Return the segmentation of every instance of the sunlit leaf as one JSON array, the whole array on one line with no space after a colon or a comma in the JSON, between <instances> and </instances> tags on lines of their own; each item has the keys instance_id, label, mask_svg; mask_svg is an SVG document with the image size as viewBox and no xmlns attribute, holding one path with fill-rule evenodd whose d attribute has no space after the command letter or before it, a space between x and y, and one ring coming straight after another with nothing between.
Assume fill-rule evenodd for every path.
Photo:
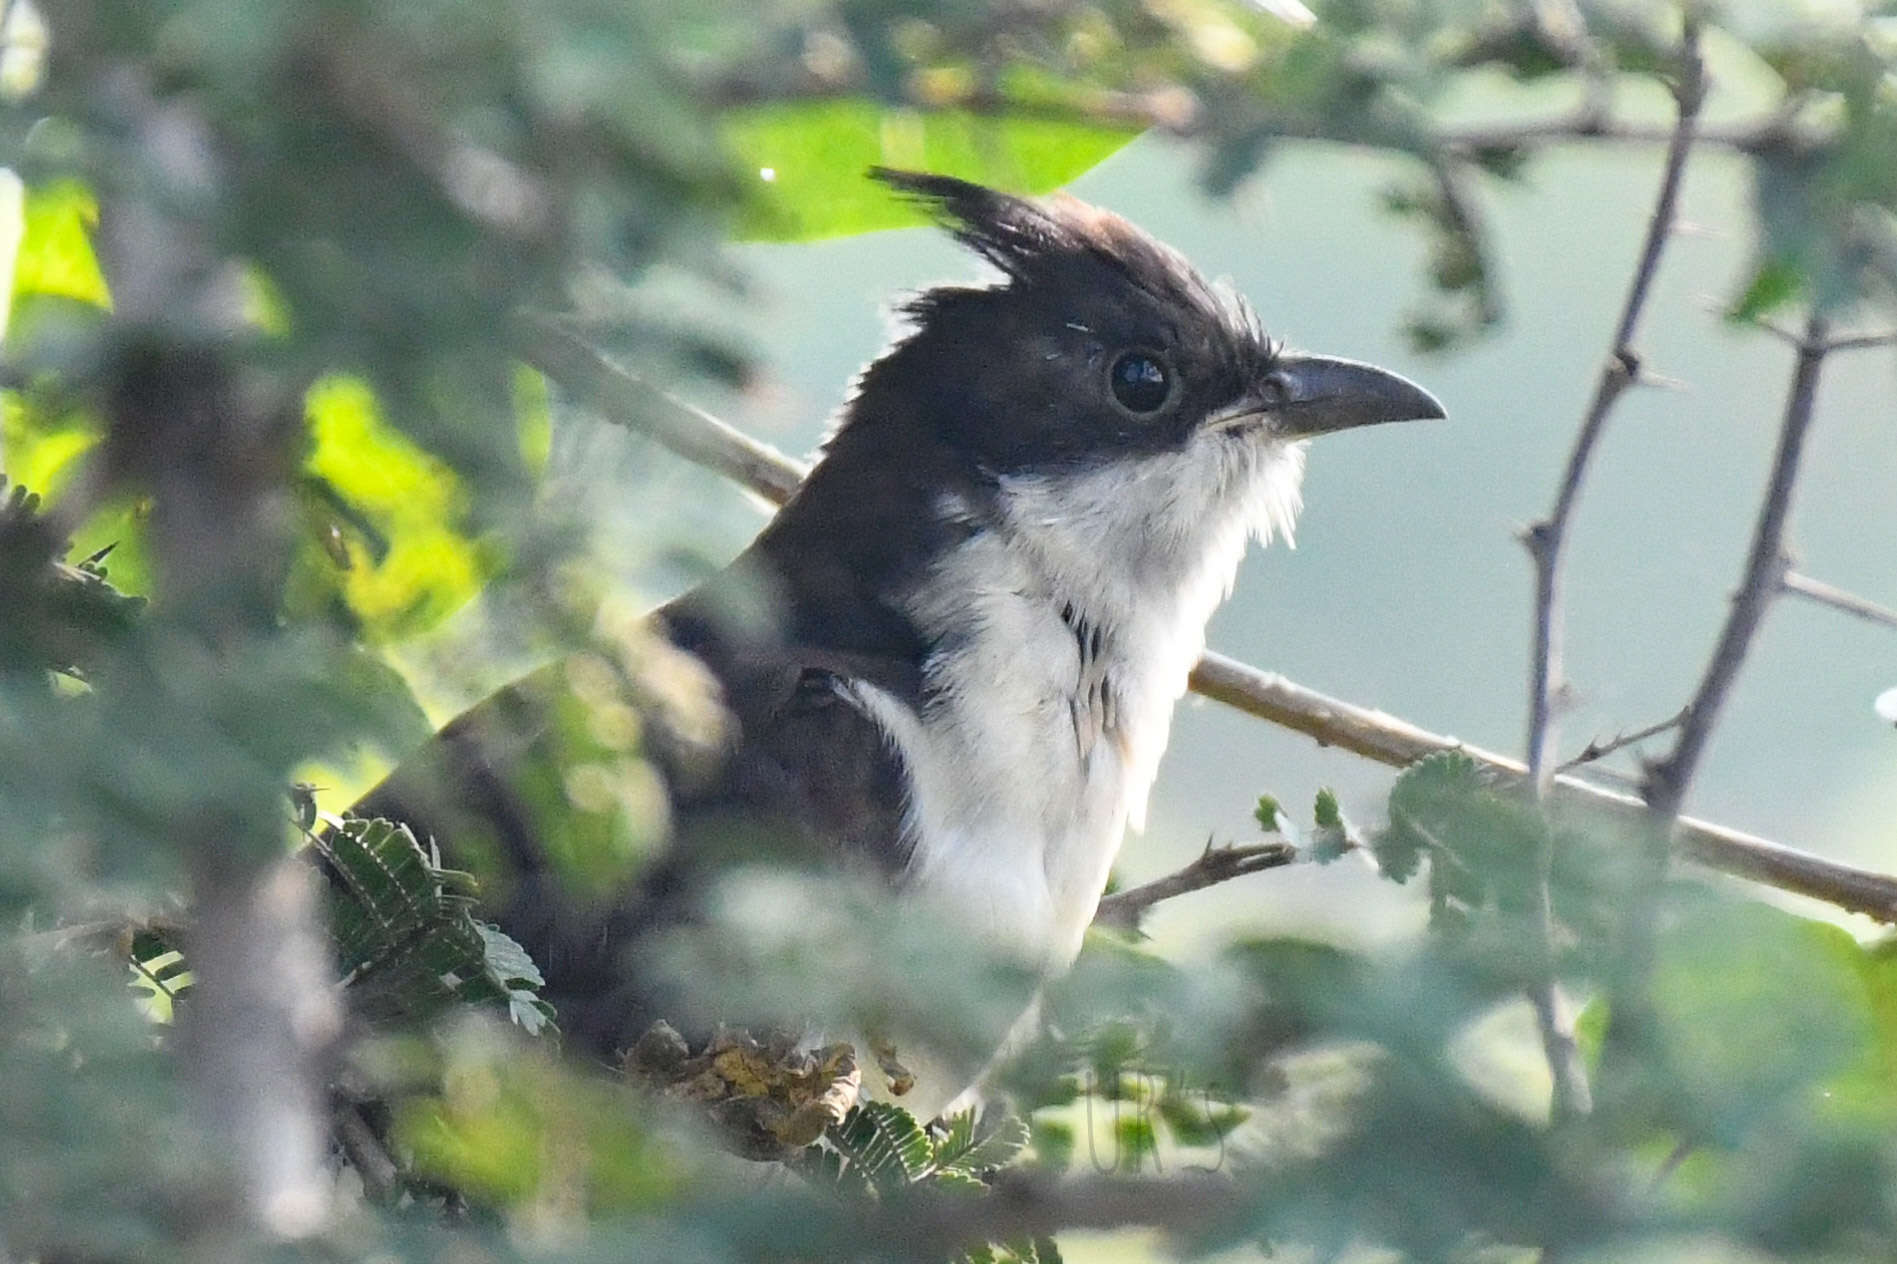
<instances>
[{"instance_id":1,"label":"sunlit leaf","mask_svg":"<svg viewBox=\"0 0 1897 1264\"><path fill-rule=\"evenodd\" d=\"M726 137L753 181L752 194L737 228L741 238L792 241L854 234L926 222L922 212L864 176L871 165L928 170L1030 193L1047 192L1077 177L1124 146L1135 134L1129 130L1060 120L949 112L908 112L861 99L780 105L734 112L725 118Z\"/></svg>"},{"instance_id":2,"label":"sunlit leaf","mask_svg":"<svg viewBox=\"0 0 1897 1264\"><path fill-rule=\"evenodd\" d=\"M357 379L334 377L317 384L309 393L310 448L303 467L304 540L292 578L288 602L292 613L313 613L339 602L367 639L393 640L425 631L466 603L492 574L498 562L492 548L467 533L469 500L453 470L384 422L368 387Z\"/></svg>"},{"instance_id":3,"label":"sunlit leaf","mask_svg":"<svg viewBox=\"0 0 1897 1264\"><path fill-rule=\"evenodd\" d=\"M109 292L91 244L90 234L97 222L98 210L94 196L79 182L66 180L27 190L25 201L24 231L14 272L12 292L15 302L26 296L60 297L102 307L110 306Z\"/></svg>"}]
</instances>

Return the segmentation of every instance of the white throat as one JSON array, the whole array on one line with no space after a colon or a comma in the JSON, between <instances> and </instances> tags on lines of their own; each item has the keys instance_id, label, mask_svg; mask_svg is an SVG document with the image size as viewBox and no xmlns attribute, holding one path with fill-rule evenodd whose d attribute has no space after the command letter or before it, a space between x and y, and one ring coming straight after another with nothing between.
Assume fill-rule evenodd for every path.
<instances>
[{"instance_id":1,"label":"white throat","mask_svg":"<svg viewBox=\"0 0 1897 1264\"><path fill-rule=\"evenodd\" d=\"M970 933L1017 951L1049 972L1063 969L1078 951L1127 826L1143 827L1149 790L1167 741L1171 710L1203 648L1206 623L1231 586L1248 539L1292 532L1303 468L1303 446L1207 434L1177 452L1121 461L1091 472L1005 477L1000 482L997 511L978 516L957 500L935 507L976 527L911 595L910 615L938 647L926 667L927 699L919 713L879 690L859 686L860 696L905 758L912 780L908 822L914 848L907 882L918 895L941 902Z\"/></svg>"}]
</instances>

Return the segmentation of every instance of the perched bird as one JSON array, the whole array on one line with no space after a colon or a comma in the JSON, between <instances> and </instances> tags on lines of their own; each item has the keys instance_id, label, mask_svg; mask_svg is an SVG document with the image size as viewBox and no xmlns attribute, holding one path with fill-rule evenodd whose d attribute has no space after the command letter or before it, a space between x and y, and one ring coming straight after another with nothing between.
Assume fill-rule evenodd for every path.
<instances>
[{"instance_id":1,"label":"perched bird","mask_svg":"<svg viewBox=\"0 0 1897 1264\"><path fill-rule=\"evenodd\" d=\"M681 839L732 827L815 842L820 854L873 866L899 899L928 902L972 938L1013 953L1043 975L1061 972L1077 954L1127 827L1140 825L1177 701L1249 539L1289 535L1299 508L1307 438L1366 424L1443 416L1438 400L1401 376L1358 362L1297 353L1267 336L1248 304L1124 219L1067 196L1029 200L943 176L876 170L872 176L920 204L1000 274L991 283L931 287L901 308L909 328L863 372L809 479L728 571L656 612L656 629L709 670L731 733L710 769L671 778L672 827ZM539 960L569 1036L604 1054L629 1045L653 1016L630 947L666 898L688 884L694 849L680 846L633 890L586 902L566 893L507 770L548 723L532 688L515 687L464 714L356 810L407 819L451 850L478 836L488 869L500 858L492 913ZM960 1088L966 1069L910 1099L925 1117ZM768 619L740 619L741 590L762 596Z\"/></svg>"}]
</instances>

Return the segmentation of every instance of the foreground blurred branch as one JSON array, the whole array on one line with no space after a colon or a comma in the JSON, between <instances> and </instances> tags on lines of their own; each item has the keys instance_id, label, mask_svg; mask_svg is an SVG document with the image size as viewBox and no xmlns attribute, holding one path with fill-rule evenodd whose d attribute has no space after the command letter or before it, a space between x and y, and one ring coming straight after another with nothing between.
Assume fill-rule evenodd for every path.
<instances>
[{"instance_id":1,"label":"foreground blurred branch","mask_svg":"<svg viewBox=\"0 0 1897 1264\"><path fill-rule=\"evenodd\" d=\"M1644 145L1671 143L1675 128L1614 117L1590 104L1572 112L1542 119L1514 120L1421 130L1410 119L1398 124L1368 122L1363 114L1320 115L1288 111L1244 116L1246 127L1280 138L1404 150L1422 148L1460 157L1506 150L1525 150L1581 141ZM949 87L935 80L923 80L893 101L882 95L891 107L923 112L960 111L976 115L1047 120L1084 126L1158 131L1179 139L1199 139L1211 132L1217 120L1193 89L1177 84L1148 91L1075 90L1059 98L1014 95L980 83ZM769 67L735 73L700 88L699 95L710 109L722 111L783 103L875 98L879 95L860 75L814 73L793 63L774 62ZM1747 154L1824 144L1828 137L1816 127L1801 127L1795 111L1787 108L1698 130L1698 142Z\"/></svg>"},{"instance_id":2,"label":"foreground blurred branch","mask_svg":"<svg viewBox=\"0 0 1897 1264\"><path fill-rule=\"evenodd\" d=\"M606 419L641 430L675 453L735 478L766 499L781 505L807 470L801 463L714 420L622 369L559 323L542 318L530 322L521 355L577 400L593 401ZM1192 674L1190 687L1202 696L1380 763L1402 768L1432 753L1457 749L1491 770L1521 778L1526 766L1508 758L1423 729L1388 714L1329 697L1217 653L1206 653ZM1818 899L1887 922L1897 923L1897 878L1845 865L1710 822L1681 817L1674 845L1680 855L1706 867ZM1640 799L1606 790L1574 776L1556 776L1554 783L1565 801L1598 805L1625 818L1640 819L1646 807Z\"/></svg>"},{"instance_id":3,"label":"foreground blurred branch","mask_svg":"<svg viewBox=\"0 0 1897 1264\"><path fill-rule=\"evenodd\" d=\"M122 140L142 179L101 197L97 247L111 289L119 349L101 376L106 432L92 472L98 486L130 485L151 494L150 537L157 589L142 659L132 658L113 696L126 706L126 766L160 760L190 787L142 820L185 861L193 883L188 944L195 989L178 1022L199 1125L221 1150L220 1182L199 1210L207 1227L224 1221L226 1199L246 1226L273 1238L298 1238L322 1229L330 1212L321 1062L340 1026L311 870L283 854L280 794L217 776L226 728L277 705L250 676L282 637L276 617L290 556L290 521L282 487L300 443L304 383L245 363L240 351L251 331L234 270L200 211L223 178L214 131L192 105L161 99L140 68L126 62L99 76L101 108L127 121ZM197 749L154 751L162 732L199 734Z\"/></svg>"}]
</instances>

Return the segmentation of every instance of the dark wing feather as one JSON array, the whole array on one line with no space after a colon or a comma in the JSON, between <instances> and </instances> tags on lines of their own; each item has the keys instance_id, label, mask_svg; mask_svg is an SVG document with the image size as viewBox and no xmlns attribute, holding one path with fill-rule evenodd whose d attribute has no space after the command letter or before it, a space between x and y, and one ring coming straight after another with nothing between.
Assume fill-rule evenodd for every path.
<instances>
[{"instance_id":1,"label":"dark wing feather","mask_svg":"<svg viewBox=\"0 0 1897 1264\"><path fill-rule=\"evenodd\" d=\"M557 663L498 691L457 718L352 808L351 814L399 819L440 848L447 865L472 871L482 885L484 913L526 948L547 976L547 990L569 1039L603 1057L625 1048L668 1007L639 966L640 949L657 931L690 919L705 882L724 863L755 856L832 866L855 859L896 879L906 864L906 777L900 757L852 694L863 683L912 697L917 684L913 657L775 645L733 635L703 613L705 602L690 597L659 613L659 628L706 666L728 720L725 741L708 764L701 751L688 768L665 737L667 719L640 705L645 756L657 764L669 796L671 835L663 855L606 890L579 890L559 861L562 848L588 845L564 834L575 812L559 798L564 765L574 757L556 719L566 674Z\"/></svg>"}]
</instances>

